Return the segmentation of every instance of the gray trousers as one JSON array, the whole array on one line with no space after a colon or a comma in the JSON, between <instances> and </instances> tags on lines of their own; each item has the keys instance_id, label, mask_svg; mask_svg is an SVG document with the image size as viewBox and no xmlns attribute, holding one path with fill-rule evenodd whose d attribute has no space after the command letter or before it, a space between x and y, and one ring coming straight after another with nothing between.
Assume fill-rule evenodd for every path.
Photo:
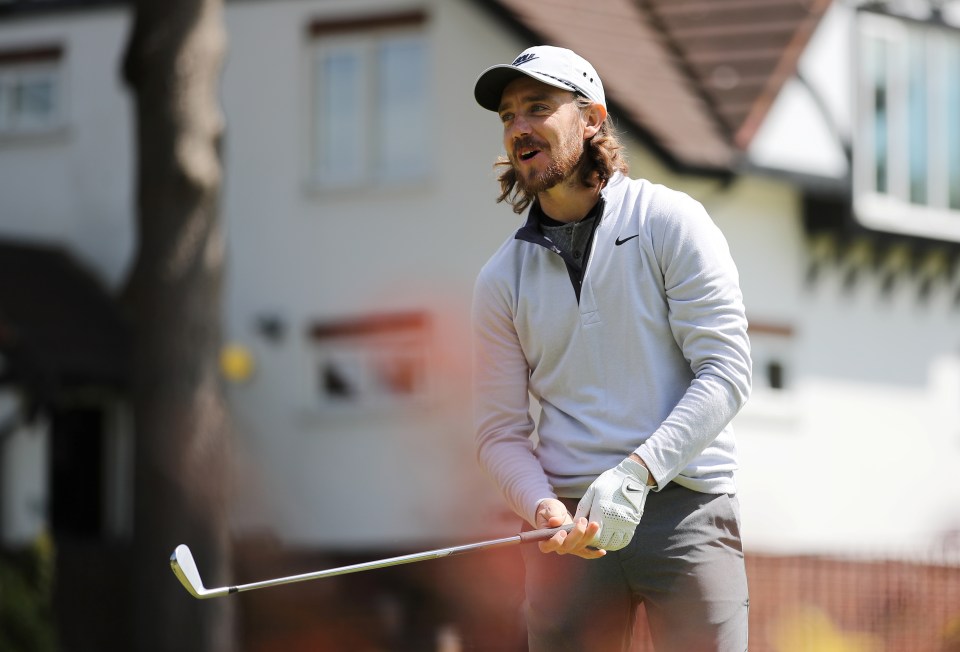
<instances>
[{"instance_id":1,"label":"gray trousers","mask_svg":"<svg viewBox=\"0 0 960 652\"><path fill-rule=\"evenodd\" d=\"M629 546L594 561L572 556L541 553L536 545L522 547L526 573L526 597L525 608L530 652L612 652L629 650L638 606L643 603L656 652L743 652L747 650L749 597L739 529L739 506L735 496L697 493L672 483L661 491L649 494L641 522ZM575 512L577 500L564 500L571 513Z\"/></svg>"}]
</instances>

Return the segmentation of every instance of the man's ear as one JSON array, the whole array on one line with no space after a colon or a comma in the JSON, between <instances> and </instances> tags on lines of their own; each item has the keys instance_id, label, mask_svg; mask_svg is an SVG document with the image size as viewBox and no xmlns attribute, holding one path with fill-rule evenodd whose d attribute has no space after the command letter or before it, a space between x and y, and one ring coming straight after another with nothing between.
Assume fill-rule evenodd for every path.
<instances>
[{"instance_id":1,"label":"man's ear","mask_svg":"<svg viewBox=\"0 0 960 652\"><path fill-rule=\"evenodd\" d=\"M594 136L599 131L607 116L607 112L604 106L593 102L590 106L583 110L582 117L584 124L583 139L588 140Z\"/></svg>"}]
</instances>

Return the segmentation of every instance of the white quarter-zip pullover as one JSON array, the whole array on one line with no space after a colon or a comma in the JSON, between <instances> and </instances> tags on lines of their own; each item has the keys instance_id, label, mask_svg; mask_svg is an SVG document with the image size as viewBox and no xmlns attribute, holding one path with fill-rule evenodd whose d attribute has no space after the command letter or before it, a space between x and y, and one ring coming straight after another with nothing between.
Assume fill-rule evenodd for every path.
<instances>
[{"instance_id":1,"label":"white quarter-zip pullover","mask_svg":"<svg viewBox=\"0 0 960 652\"><path fill-rule=\"evenodd\" d=\"M737 454L730 422L750 395L751 366L747 325L737 271L725 239L700 204L682 192L617 173L601 192L603 206L578 294L562 256L531 220L500 247L478 274L473 307L475 346L475 420L478 457L514 511L533 524L538 501L552 497L579 498L597 476L635 451L646 463L661 490L670 481L704 493L733 493ZM529 401L530 395L540 404L536 443Z\"/></svg>"}]
</instances>

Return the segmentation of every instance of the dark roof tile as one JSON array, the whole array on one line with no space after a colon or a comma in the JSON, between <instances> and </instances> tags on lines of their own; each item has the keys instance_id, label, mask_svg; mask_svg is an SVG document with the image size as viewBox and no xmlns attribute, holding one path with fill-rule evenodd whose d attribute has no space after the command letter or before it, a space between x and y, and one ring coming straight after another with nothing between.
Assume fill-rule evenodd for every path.
<instances>
[{"instance_id":1,"label":"dark roof tile","mask_svg":"<svg viewBox=\"0 0 960 652\"><path fill-rule=\"evenodd\" d=\"M648 11L653 22L657 24L680 58L684 60L694 83L705 94L708 103L725 126L734 146L742 150L748 146L768 109L786 81L795 71L798 59L832 0L664 0L638 0Z\"/></svg>"}]
</instances>

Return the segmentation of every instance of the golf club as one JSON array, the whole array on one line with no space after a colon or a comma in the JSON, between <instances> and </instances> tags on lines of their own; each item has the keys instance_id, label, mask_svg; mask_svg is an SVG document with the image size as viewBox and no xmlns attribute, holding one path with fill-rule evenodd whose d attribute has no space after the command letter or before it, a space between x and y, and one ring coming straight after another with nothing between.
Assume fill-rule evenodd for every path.
<instances>
[{"instance_id":1,"label":"golf club","mask_svg":"<svg viewBox=\"0 0 960 652\"><path fill-rule=\"evenodd\" d=\"M400 565L451 556L474 551L492 549L516 544L547 540L561 530L569 531L574 524L568 524L557 528L551 528L528 531L509 537L439 549L325 570L266 580L245 584L216 588L205 588L189 547L184 544L178 545L170 557L170 564L174 573L189 593L195 598L202 599L214 598L257 589Z\"/></svg>"}]
</instances>

